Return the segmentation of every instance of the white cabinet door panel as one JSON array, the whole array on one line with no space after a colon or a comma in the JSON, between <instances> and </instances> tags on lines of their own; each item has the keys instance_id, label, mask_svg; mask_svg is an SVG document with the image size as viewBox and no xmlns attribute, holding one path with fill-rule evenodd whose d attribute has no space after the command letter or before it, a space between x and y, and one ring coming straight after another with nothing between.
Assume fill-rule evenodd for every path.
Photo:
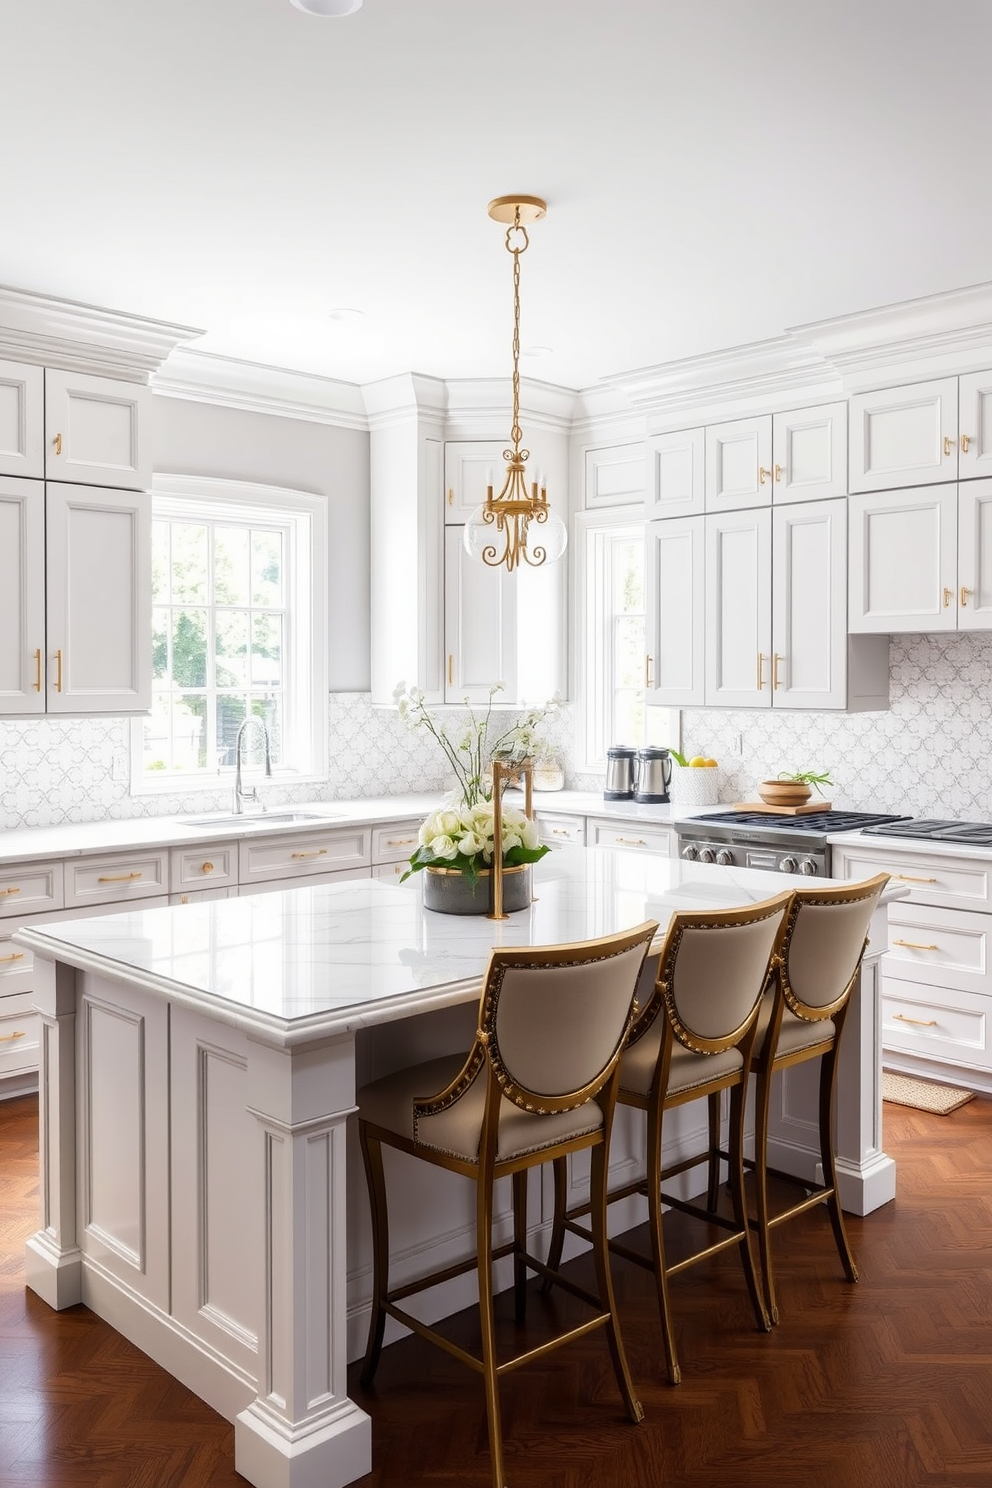
<instances>
[{"instance_id":1,"label":"white cabinet door panel","mask_svg":"<svg viewBox=\"0 0 992 1488\"><path fill-rule=\"evenodd\" d=\"M151 697L150 540L150 497L145 494L49 482L47 487L48 647L49 667L48 711L70 713L124 713L149 710Z\"/></svg>"},{"instance_id":2,"label":"white cabinet door panel","mask_svg":"<svg viewBox=\"0 0 992 1488\"><path fill-rule=\"evenodd\" d=\"M705 574L707 619L705 705L756 708L771 707L771 509L767 508L705 518L706 568Z\"/></svg>"},{"instance_id":3,"label":"white cabinet door panel","mask_svg":"<svg viewBox=\"0 0 992 1488\"><path fill-rule=\"evenodd\" d=\"M957 479L958 391L957 378L950 378L853 396L850 401L850 491L861 492L934 483Z\"/></svg>"},{"instance_id":4,"label":"white cabinet door panel","mask_svg":"<svg viewBox=\"0 0 992 1488\"><path fill-rule=\"evenodd\" d=\"M42 368L0 360L0 475L41 478L44 474L44 373Z\"/></svg>"},{"instance_id":5,"label":"white cabinet door panel","mask_svg":"<svg viewBox=\"0 0 992 1488\"><path fill-rule=\"evenodd\" d=\"M774 646L772 676L774 706L843 708L845 701L847 523L846 501L840 500L776 508L773 515L773 624Z\"/></svg>"},{"instance_id":6,"label":"white cabinet door panel","mask_svg":"<svg viewBox=\"0 0 992 1488\"><path fill-rule=\"evenodd\" d=\"M700 706L704 703L705 670L703 637L705 626L704 595L705 556L704 551L704 518L693 518L648 523L646 534L646 636L648 655L649 703L673 706Z\"/></svg>"},{"instance_id":7,"label":"white cabinet door panel","mask_svg":"<svg viewBox=\"0 0 992 1488\"><path fill-rule=\"evenodd\" d=\"M707 426L705 433L705 506L707 513L742 509L771 503L772 496L772 420L770 415Z\"/></svg>"},{"instance_id":8,"label":"white cabinet door panel","mask_svg":"<svg viewBox=\"0 0 992 1488\"><path fill-rule=\"evenodd\" d=\"M0 476L0 714L36 714L45 712L44 672L45 634L44 538L45 528L45 493L43 482Z\"/></svg>"},{"instance_id":9,"label":"white cabinet door panel","mask_svg":"<svg viewBox=\"0 0 992 1488\"><path fill-rule=\"evenodd\" d=\"M444 447L444 478L445 484L444 517L446 522L464 524L486 499L488 485L492 483L497 494L505 479L506 463L503 457L504 443L493 441L459 441L446 443Z\"/></svg>"},{"instance_id":10,"label":"white cabinet door panel","mask_svg":"<svg viewBox=\"0 0 992 1488\"><path fill-rule=\"evenodd\" d=\"M693 429L649 436L646 447L646 482L645 515L648 520L699 515L704 511L705 494L704 477L706 439L704 428Z\"/></svg>"},{"instance_id":11,"label":"white cabinet door panel","mask_svg":"<svg viewBox=\"0 0 992 1488\"><path fill-rule=\"evenodd\" d=\"M463 548L461 526L445 528L445 702L486 703L492 685L502 682L506 701L516 697L516 609L512 587L519 575L508 573L503 565L493 569L472 559Z\"/></svg>"},{"instance_id":12,"label":"white cabinet door panel","mask_svg":"<svg viewBox=\"0 0 992 1488\"><path fill-rule=\"evenodd\" d=\"M960 483L958 490L958 598L957 624L960 630L992 630L992 479Z\"/></svg>"},{"instance_id":13,"label":"white cabinet door panel","mask_svg":"<svg viewBox=\"0 0 992 1488\"><path fill-rule=\"evenodd\" d=\"M992 474L992 371L962 376L959 380L959 415L960 449L958 467L960 477L968 479Z\"/></svg>"},{"instance_id":14,"label":"white cabinet door panel","mask_svg":"<svg viewBox=\"0 0 992 1488\"><path fill-rule=\"evenodd\" d=\"M597 509L619 505L641 503L644 499L645 485L644 446L640 443L585 450L584 505L586 509Z\"/></svg>"},{"instance_id":15,"label":"white cabinet door panel","mask_svg":"<svg viewBox=\"0 0 992 1488\"><path fill-rule=\"evenodd\" d=\"M48 368L45 374L46 477L53 480L137 489L150 487L152 474L151 435L151 389L146 386Z\"/></svg>"},{"instance_id":16,"label":"white cabinet door panel","mask_svg":"<svg viewBox=\"0 0 992 1488\"><path fill-rule=\"evenodd\" d=\"M850 544L849 628L853 632L898 632L955 630L956 626L957 524L957 486L949 485L930 490L905 490L889 494L852 496L849 500Z\"/></svg>"},{"instance_id":17,"label":"white cabinet door panel","mask_svg":"<svg viewBox=\"0 0 992 1488\"><path fill-rule=\"evenodd\" d=\"M847 403L837 402L773 416L773 460L774 464L773 501L777 503L824 499L847 494Z\"/></svg>"}]
</instances>

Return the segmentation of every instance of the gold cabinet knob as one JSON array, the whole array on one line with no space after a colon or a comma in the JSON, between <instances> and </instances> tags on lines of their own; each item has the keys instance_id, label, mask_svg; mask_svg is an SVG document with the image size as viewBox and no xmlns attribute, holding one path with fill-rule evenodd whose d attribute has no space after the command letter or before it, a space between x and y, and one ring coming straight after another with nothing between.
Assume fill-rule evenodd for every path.
<instances>
[{"instance_id":1,"label":"gold cabinet knob","mask_svg":"<svg viewBox=\"0 0 992 1488\"><path fill-rule=\"evenodd\" d=\"M207 861L202 864L202 872L206 874L210 873L214 871L214 863Z\"/></svg>"},{"instance_id":2,"label":"gold cabinet knob","mask_svg":"<svg viewBox=\"0 0 992 1488\"><path fill-rule=\"evenodd\" d=\"M772 471L759 466L758 476L760 485L764 485L766 483L766 479L772 479Z\"/></svg>"}]
</instances>

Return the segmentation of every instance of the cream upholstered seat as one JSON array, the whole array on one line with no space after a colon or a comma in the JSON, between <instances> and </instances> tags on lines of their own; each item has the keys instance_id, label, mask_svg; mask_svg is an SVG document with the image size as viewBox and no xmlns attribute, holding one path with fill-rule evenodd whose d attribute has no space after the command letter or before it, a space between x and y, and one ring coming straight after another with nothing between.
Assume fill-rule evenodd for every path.
<instances>
[{"instance_id":1,"label":"cream upholstered seat","mask_svg":"<svg viewBox=\"0 0 992 1488\"><path fill-rule=\"evenodd\" d=\"M386 1316L392 1316L484 1375L493 1483L504 1486L497 1375L597 1326L605 1326L621 1395L632 1421L642 1418L623 1351L611 1285L606 1234L606 1162L622 1052L632 1020L638 978L658 923L650 922L622 934L568 946L493 950L480 1003L477 1037L468 1055L434 1060L374 1082L358 1092L359 1131L372 1209L374 1256L372 1316L361 1382L373 1379L381 1350ZM527 1169L582 1149L591 1149L596 1295L568 1283L595 1310L592 1317L538 1347L497 1363L494 1337L492 1264L502 1255L513 1255L516 1320L524 1321L526 1271L555 1275L527 1250L526 1187ZM390 1291L387 1200L381 1148L385 1144L476 1181L477 1255L465 1261ZM400 1300L470 1269L478 1271L481 1356L470 1354L399 1306ZM505 1175L512 1178L514 1237L507 1245L494 1247L492 1237L494 1182Z\"/></svg>"},{"instance_id":2,"label":"cream upholstered seat","mask_svg":"<svg viewBox=\"0 0 992 1488\"><path fill-rule=\"evenodd\" d=\"M674 1384L680 1379L667 1279L691 1264L733 1245L739 1247L748 1291L759 1327L768 1328L753 1259L743 1188L743 1139L745 1098L751 1051L771 958L790 898L783 895L750 907L718 913L680 913L673 916L660 957L655 987L639 1012L621 1063L619 1101L647 1112L647 1177L610 1191L608 1203L638 1192L647 1195L652 1253L650 1259L613 1239L610 1249L655 1271L668 1375ZM708 1161L709 1148L663 1169L662 1160L664 1115L671 1108L705 1096L718 1099L723 1089L731 1091L730 1146L734 1218L722 1217L661 1189L663 1181ZM671 1266L666 1259L662 1219L663 1204L678 1208L727 1231L723 1238ZM565 1211L566 1172L563 1160L555 1166L555 1219L548 1265L558 1266L566 1229L587 1236L590 1231L576 1221L589 1210L585 1204Z\"/></svg>"},{"instance_id":3,"label":"cream upholstered seat","mask_svg":"<svg viewBox=\"0 0 992 1488\"><path fill-rule=\"evenodd\" d=\"M882 874L864 882L835 887L821 886L794 892L774 961L774 981L763 1001L752 1059L756 1078L755 1183L759 1253L761 1258L765 1307L774 1323L778 1317L770 1239L772 1230L821 1202L827 1204L837 1248L847 1279L857 1281L858 1274L848 1240L838 1193L833 1136L839 1049L854 987L859 973L871 919L889 875ZM814 1058L820 1058L818 1122L823 1180L819 1185L802 1178L803 1198L771 1215L768 1200L768 1173L794 1184L801 1181L768 1166L767 1153L772 1081L777 1071ZM711 1195L716 1180L711 1168Z\"/></svg>"}]
</instances>

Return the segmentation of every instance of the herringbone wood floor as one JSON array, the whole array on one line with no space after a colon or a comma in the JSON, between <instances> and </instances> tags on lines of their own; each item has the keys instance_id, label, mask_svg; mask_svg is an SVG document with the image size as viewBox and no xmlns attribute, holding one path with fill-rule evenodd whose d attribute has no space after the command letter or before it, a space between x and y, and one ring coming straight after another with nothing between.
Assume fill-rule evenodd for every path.
<instances>
[{"instance_id":1,"label":"herringbone wood floor","mask_svg":"<svg viewBox=\"0 0 992 1488\"><path fill-rule=\"evenodd\" d=\"M663 1383L652 1281L646 1272L619 1261L615 1268L629 1357L647 1417L633 1428L621 1414L600 1334L507 1377L502 1386L508 1474L512 1488L743 1488L770 1482L782 1488L985 1488L992 1486L992 1101L980 1098L946 1118L887 1105L886 1146L900 1165L897 1202L850 1226L863 1278L856 1287L843 1282L824 1214L815 1213L778 1232L781 1326L770 1336L754 1331L735 1257L724 1256L674 1281L684 1382L676 1390ZM56 1315L23 1287L23 1240L37 1225L37 1108L31 1097L0 1104L0 1485L4 1488L230 1488L245 1482L234 1472L232 1428L83 1307ZM385 1351L374 1391L351 1390L374 1418L374 1469L360 1488L489 1488L489 1470L480 1380L419 1340L407 1339ZM543 1299L537 1297L531 1322L540 1325ZM469 1337L464 1317L452 1327Z\"/></svg>"}]
</instances>

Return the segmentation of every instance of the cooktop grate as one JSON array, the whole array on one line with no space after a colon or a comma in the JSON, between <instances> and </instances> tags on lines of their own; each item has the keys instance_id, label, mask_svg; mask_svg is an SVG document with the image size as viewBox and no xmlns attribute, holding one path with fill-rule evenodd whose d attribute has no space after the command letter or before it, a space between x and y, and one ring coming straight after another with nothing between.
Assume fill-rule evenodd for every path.
<instances>
[{"instance_id":1,"label":"cooktop grate","mask_svg":"<svg viewBox=\"0 0 992 1488\"><path fill-rule=\"evenodd\" d=\"M785 816L757 811L734 811L709 813L691 818L695 823L718 824L741 828L763 828L779 832L828 833L840 831L872 830L871 824L877 824L874 829L881 830L881 824L901 820L894 814L869 813L839 810L826 810L819 812L811 812L796 816Z\"/></svg>"},{"instance_id":2,"label":"cooktop grate","mask_svg":"<svg viewBox=\"0 0 992 1488\"><path fill-rule=\"evenodd\" d=\"M992 846L992 823L978 823L936 819L907 819L862 828L866 834L901 837L986 846Z\"/></svg>"}]
</instances>

